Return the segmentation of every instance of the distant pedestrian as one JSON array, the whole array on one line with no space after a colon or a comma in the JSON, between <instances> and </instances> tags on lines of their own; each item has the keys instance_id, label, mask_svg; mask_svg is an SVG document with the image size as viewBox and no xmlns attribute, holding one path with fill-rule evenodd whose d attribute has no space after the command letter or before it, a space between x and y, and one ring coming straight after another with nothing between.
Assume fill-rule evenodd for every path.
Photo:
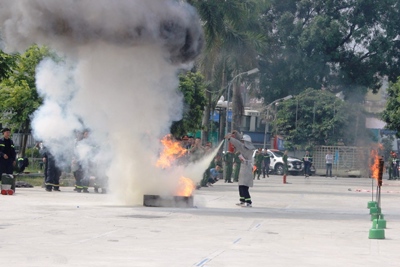
<instances>
[{"instance_id":1,"label":"distant pedestrian","mask_svg":"<svg viewBox=\"0 0 400 267\"><path fill-rule=\"evenodd\" d=\"M235 151L234 156L234 161L233 176L233 180L234 182L238 182L239 178L239 176L241 165L240 155L241 155L239 151Z\"/></svg>"},{"instance_id":2,"label":"distant pedestrian","mask_svg":"<svg viewBox=\"0 0 400 267\"><path fill-rule=\"evenodd\" d=\"M327 178L329 173L329 177L332 177L332 168L334 157L330 150L329 149L325 157L326 163L326 176Z\"/></svg>"},{"instance_id":3,"label":"distant pedestrian","mask_svg":"<svg viewBox=\"0 0 400 267\"><path fill-rule=\"evenodd\" d=\"M308 178L310 174L312 162L313 160L312 155L308 152L310 151L306 151L304 156L303 158L304 168L304 172L305 178Z\"/></svg>"},{"instance_id":4,"label":"distant pedestrian","mask_svg":"<svg viewBox=\"0 0 400 267\"><path fill-rule=\"evenodd\" d=\"M240 152L240 157L242 164L240 170L238 185L239 189L240 202L237 205L244 207L252 207L252 200L249 191L249 187L253 187L252 166L251 162L252 160L252 155L255 148L252 143L250 136L246 135L242 136L241 140L235 139L231 133L225 136L226 141L233 145L237 152Z\"/></svg>"},{"instance_id":5,"label":"distant pedestrian","mask_svg":"<svg viewBox=\"0 0 400 267\"><path fill-rule=\"evenodd\" d=\"M233 164L234 162L234 153L228 150L224 155L223 157L225 166L224 169L225 183L232 183Z\"/></svg>"},{"instance_id":6,"label":"distant pedestrian","mask_svg":"<svg viewBox=\"0 0 400 267\"><path fill-rule=\"evenodd\" d=\"M283 184L288 184L288 182L286 180L288 172L288 154L287 156L288 151L286 149L282 158L283 162Z\"/></svg>"},{"instance_id":7,"label":"distant pedestrian","mask_svg":"<svg viewBox=\"0 0 400 267\"><path fill-rule=\"evenodd\" d=\"M264 158L263 154L262 153L262 149L260 148L258 148L254 157L253 177L254 180L257 177L258 180L260 180L260 178L262 171L262 166Z\"/></svg>"},{"instance_id":8,"label":"distant pedestrian","mask_svg":"<svg viewBox=\"0 0 400 267\"><path fill-rule=\"evenodd\" d=\"M270 154L268 153L267 149L263 149L262 153L263 155L263 178L265 178L265 176L269 177L270 158Z\"/></svg>"}]
</instances>

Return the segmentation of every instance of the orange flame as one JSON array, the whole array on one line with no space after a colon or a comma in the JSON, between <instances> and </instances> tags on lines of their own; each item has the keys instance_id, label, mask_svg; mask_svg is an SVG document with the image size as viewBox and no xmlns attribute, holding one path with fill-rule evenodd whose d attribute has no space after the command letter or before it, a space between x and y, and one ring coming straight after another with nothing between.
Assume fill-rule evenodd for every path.
<instances>
[{"instance_id":1,"label":"orange flame","mask_svg":"<svg viewBox=\"0 0 400 267\"><path fill-rule=\"evenodd\" d=\"M177 159L181 157L186 154L187 150L181 146L181 144L177 141L169 134L162 139L161 142L164 146L163 151L160 156L156 164L157 167L164 168L170 167L173 162ZM190 178L182 177L179 179L177 188L175 193L179 196L191 196L195 188L195 184Z\"/></svg>"},{"instance_id":2,"label":"orange flame","mask_svg":"<svg viewBox=\"0 0 400 267\"><path fill-rule=\"evenodd\" d=\"M370 167L372 179L373 178L377 180L379 176L379 156L377 151L372 149L370 155L372 163Z\"/></svg>"},{"instance_id":3,"label":"orange flame","mask_svg":"<svg viewBox=\"0 0 400 267\"><path fill-rule=\"evenodd\" d=\"M372 178L376 179L377 181L379 178L379 164L380 160L379 151L383 149L383 145L381 144L379 144L378 148L374 149L371 150L370 155L371 162L370 167L371 174Z\"/></svg>"},{"instance_id":4,"label":"orange flame","mask_svg":"<svg viewBox=\"0 0 400 267\"><path fill-rule=\"evenodd\" d=\"M180 177L178 186L176 194L179 196L187 196L185 197L191 196L195 188L195 184L191 179L181 176L183 177Z\"/></svg>"},{"instance_id":5,"label":"orange flame","mask_svg":"<svg viewBox=\"0 0 400 267\"><path fill-rule=\"evenodd\" d=\"M161 142L164 146L163 152L161 154L156 164L157 167L166 168L171 166L172 162L173 162L178 158L182 156L186 153L186 149L181 146L179 142L174 140L172 136L172 135L169 134L162 139Z\"/></svg>"}]
</instances>

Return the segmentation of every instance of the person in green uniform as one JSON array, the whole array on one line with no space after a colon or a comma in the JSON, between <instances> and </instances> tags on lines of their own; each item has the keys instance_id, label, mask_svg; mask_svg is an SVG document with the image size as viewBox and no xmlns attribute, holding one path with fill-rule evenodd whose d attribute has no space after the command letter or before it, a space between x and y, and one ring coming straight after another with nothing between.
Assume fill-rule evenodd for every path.
<instances>
[{"instance_id":1,"label":"person in green uniform","mask_svg":"<svg viewBox=\"0 0 400 267\"><path fill-rule=\"evenodd\" d=\"M264 159L264 155L262 153L261 148L259 148L256 153L254 159L254 164L256 168L255 169L253 173L253 180L257 177L258 180L260 180L260 176L262 171L262 164Z\"/></svg>"},{"instance_id":2,"label":"person in green uniform","mask_svg":"<svg viewBox=\"0 0 400 267\"><path fill-rule=\"evenodd\" d=\"M286 177L288 173L288 154L287 156L288 151L286 149L282 158L283 162L283 173L284 171L283 178L283 182L284 184L288 184L287 180L286 182Z\"/></svg>"},{"instance_id":3,"label":"person in green uniform","mask_svg":"<svg viewBox=\"0 0 400 267\"><path fill-rule=\"evenodd\" d=\"M233 176L233 180L234 182L238 182L239 178L239 175L242 161L241 160L239 156L241 155L239 151L236 151L234 154L234 165Z\"/></svg>"},{"instance_id":4,"label":"person in green uniform","mask_svg":"<svg viewBox=\"0 0 400 267\"><path fill-rule=\"evenodd\" d=\"M232 183L233 164L234 160L234 153L230 152L232 151L227 151L224 155L224 157L223 157L225 165L224 172L225 183Z\"/></svg>"}]
</instances>

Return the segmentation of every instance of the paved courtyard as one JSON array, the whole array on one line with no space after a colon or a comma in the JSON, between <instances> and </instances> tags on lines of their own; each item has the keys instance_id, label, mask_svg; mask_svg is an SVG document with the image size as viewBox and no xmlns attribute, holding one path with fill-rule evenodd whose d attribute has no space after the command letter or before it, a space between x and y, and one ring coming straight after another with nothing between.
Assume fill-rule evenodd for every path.
<instances>
[{"instance_id":1,"label":"paved courtyard","mask_svg":"<svg viewBox=\"0 0 400 267\"><path fill-rule=\"evenodd\" d=\"M46 192L40 187L18 189L14 196L0 196L0 257L2 266L184 266L247 266L361 266L400 266L400 181L385 181L382 190L382 211L387 221L384 240L368 239L369 231L372 225L367 204L372 199L372 180L367 178L338 178L312 177L305 179L301 176L289 176L288 180L291 184L282 184L281 176L273 176L255 181L255 185L250 191L253 201L253 208L242 208L235 205L238 201L237 184L227 184L220 181L213 186L195 191L193 208L168 208L113 205L111 195L93 194L80 194L73 192L71 187L63 187L61 192Z\"/></svg>"}]
</instances>

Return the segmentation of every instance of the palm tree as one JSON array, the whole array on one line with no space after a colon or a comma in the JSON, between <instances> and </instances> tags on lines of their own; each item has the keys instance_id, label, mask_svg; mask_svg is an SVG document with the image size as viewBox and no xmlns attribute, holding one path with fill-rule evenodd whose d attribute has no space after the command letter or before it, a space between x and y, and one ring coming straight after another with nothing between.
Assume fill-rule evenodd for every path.
<instances>
[{"instance_id":1,"label":"palm tree","mask_svg":"<svg viewBox=\"0 0 400 267\"><path fill-rule=\"evenodd\" d=\"M258 33L259 26L257 21L258 7L253 1L247 0L213 1L188 0L189 3L196 7L203 23L203 25L206 41L205 51L198 60L196 65L208 82L207 93L208 104L206 108L202 125L209 126L209 112L214 109L220 96L227 93L227 84L234 76L241 72L246 71L256 66L257 53L258 49L262 47L265 37ZM235 130L240 123L241 116L243 112L243 101L238 93L240 80L236 80L232 87L232 98L234 118L232 128ZM208 135L208 128L206 127L202 135L204 140Z\"/></svg>"}]
</instances>

